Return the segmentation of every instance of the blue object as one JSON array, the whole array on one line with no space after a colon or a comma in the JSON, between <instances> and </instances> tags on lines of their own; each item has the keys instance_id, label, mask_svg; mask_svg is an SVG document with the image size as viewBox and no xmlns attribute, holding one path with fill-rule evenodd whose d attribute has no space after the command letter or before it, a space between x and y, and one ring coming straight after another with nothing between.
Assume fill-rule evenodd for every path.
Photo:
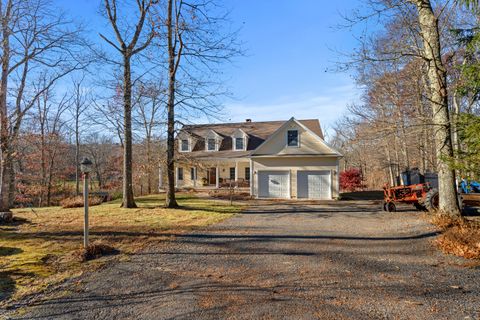
<instances>
[{"instance_id":1,"label":"blue object","mask_svg":"<svg viewBox=\"0 0 480 320\"><path fill-rule=\"evenodd\" d=\"M461 191L466 194L473 193L480 193L480 183L476 181L467 181L466 179L462 179L459 186Z\"/></svg>"}]
</instances>

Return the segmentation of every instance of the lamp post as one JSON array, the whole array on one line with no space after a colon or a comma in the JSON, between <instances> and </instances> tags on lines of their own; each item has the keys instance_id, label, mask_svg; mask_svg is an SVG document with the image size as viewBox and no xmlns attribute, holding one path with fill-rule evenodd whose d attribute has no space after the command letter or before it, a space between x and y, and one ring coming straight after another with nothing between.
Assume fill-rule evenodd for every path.
<instances>
[{"instance_id":1,"label":"lamp post","mask_svg":"<svg viewBox=\"0 0 480 320\"><path fill-rule=\"evenodd\" d=\"M85 157L80 164L80 168L84 178L83 194L84 200L84 247L86 248L88 245L89 228L88 213L88 197L89 173L91 172L93 163L87 158Z\"/></svg>"}]
</instances>

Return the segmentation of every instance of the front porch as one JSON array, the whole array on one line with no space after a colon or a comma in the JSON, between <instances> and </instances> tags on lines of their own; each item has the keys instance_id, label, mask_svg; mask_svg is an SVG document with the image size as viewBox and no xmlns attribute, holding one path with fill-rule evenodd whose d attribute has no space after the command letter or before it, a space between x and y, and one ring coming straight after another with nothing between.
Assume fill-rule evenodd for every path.
<instances>
[{"instance_id":1,"label":"front porch","mask_svg":"<svg viewBox=\"0 0 480 320\"><path fill-rule=\"evenodd\" d=\"M191 163L177 163L175 170L175 186L178 188L191 188L199 190L209 190L223 188L233 188L243 189L248 192L251 188L251 168L249 159L231 159L233 160L213 161L206 161Z\"/></svg>"}]
</instances>

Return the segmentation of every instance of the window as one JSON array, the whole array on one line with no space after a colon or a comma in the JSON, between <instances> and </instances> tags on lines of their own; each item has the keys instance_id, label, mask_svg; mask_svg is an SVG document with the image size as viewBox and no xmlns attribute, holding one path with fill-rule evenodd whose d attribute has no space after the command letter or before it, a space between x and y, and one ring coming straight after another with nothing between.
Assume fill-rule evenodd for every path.
<instances>
[{"instance_id":1,"label":"window","mask_svg":"<svg viewBox=\"0 0 480 320\"><path fill-rule=\"evenodd\" d=\"M186 139L182 139L181 142L181 150L182 152L189 151L189 141Z\"/></svg>"},{"instance_id":2,"label":"window","mask_svg":"<svg viewBox=\"0 0 480 320\"><path fill-rule=\"evenodd\" d=\"M190 171L190 179L193 180L191 181L196 180L195 172L195 168L192 167Z\"/></svg>"},{"instance_id":3,"label":"window","mask_svg":"<svg viewBox=\"0 0 480 320\"><path fill-rule=\"evenodd\" d=\"M230 179L232 180L236 180L235 173L235 168L233 167L231 168L230 169Z\"/></svg>"},{"instance_id":4,"label":"window","mask_svg":"<svg viewBox=\"0 0 480 320\"><path fill-rule=\"evenodd\" d=\"M244 150L244 139L242 138L235 138L235 150Z\"/></svg>"},{"instance_id":5,"label":"window","mask_svg":"<svg viewBox=\"0 0 480 320\"><path fill-rule=\"evenodd\" d=\"M291 146L298 147L299 145L298 135L298 131L296 130L288 130L287 133L287 146Z\"/></svg>"},{"instance_id":6,"label":"window","mask_svg":"<svg viewBox=\"0 0 480 320\"><path fill-rule=\"evenodd\" d=\"M183 180L183 168L179 167L178 170L178 180Z\"/></svg>"},{"instance_id":7,"label":"window","mask_svg":"<svg viewBox=\"0 0 480 320\"><path fill-rule=\"evenodd\" d=\"M249 181L250 179L250 169L251 168L247 167L245 169L245 180Z\"/></svg>"},{"instance_id":8,"label":"window","mask_svg":"<svg viewBox=\"0 0 480 320\"><path fill-rule=\"evenodd\" d=\"M216 143L215 139L208 139L207 142L207 150L210 151L215 151L216 149Z\"/></svg>"}]
</instances>

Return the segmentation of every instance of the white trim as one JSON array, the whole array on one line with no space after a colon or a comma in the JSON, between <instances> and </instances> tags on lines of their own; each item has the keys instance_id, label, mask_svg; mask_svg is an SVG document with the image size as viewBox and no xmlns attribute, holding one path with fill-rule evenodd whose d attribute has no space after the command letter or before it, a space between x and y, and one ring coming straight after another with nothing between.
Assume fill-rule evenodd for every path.
<instances>
[{"instance_id":1,"label":"white trim","mask_svg":"<svg viewBox=\"0 0 480 320\"><path fill-rule=\"evenodd\" d=\"M218 140L215 138L208 138L208 137L204 140L206 141L205 146L206 147L205 151L209 152L213 152L218 151ZM214 144L214 149L212 150L210 150L208 146L209 146L209 145L208 141L210 140L214 140L215 146Z\"/></svg>"},{"instance_id":2,"label":"white trim","mask_svg":"<svg viewBox=\"0 0 480 320\"><path fill-rule=\"evenodd\" d=\"M240 128L237 128L233 133L231 136L232 142L232 150L235 151L246 151L247 147L248 139L248 134ZM237 149L236 146L236 140L237 138L241 138L243 141L243 148L241 149ZM237 134L240 133L240 135Z\"/></svg>"},{"instance_id":3,"label":"white trim","mask_svg":"<svg viewBox=\"0 0 480 320\"><path fill-rule=\"evenodd\" d=\"M179 152L183 153L187 152L191 152L192 148L192 143L191 138L186 138L184 139L180 138L179 141L180 139L179 148ZM187 150L182 150L182 141L183 141L186 140L187 142Z\"/></svg>"},{"instance_id":4,"label":"white trim","mask_svg":"<svg viewBox=\"0 0 480 320\"><path fill-rule=\"evenodd\" d=\"M235 151L245 151L246 149L246 137L238 137L232 136L232 150ZM242 139L243 141L243 148L239 149L236 148L236 139Z\"/></svg>"},{"instance_id":5,"label":"white trim","mask_svg":"<svg viewBox=\"0 0 480 320\"><path fill-rule=\"evenodd\" d=\"M249 165L250 171L250 180L249 178L250 186L250 194L251 196L254 195L254 182L253 184L254 178L253 169L254 163L252 159L248 159L250 160L250 167Z\"/></svg>"},{"instance_id":6,"label":"white trim","mask_svg":"<svg viewBox=\"0 0 480 320\"><path fill-rule=\"evenodd\" d=\"M301 145L300 140L300 133L298 129L288 129L287 128L285 137L286 147L289 148L300 148ZM290 131L296 131L297 133L297 145L295 146L290 146L288 143L288 132Z\"/></svg>"},{"instance_id":7,"label":"white trim","mask_svg":"<svg viewBox=\"0 0 480 320\"><path fill-rule=\"evenodd\" d=\"M235 161L235 181L238 181L239 180L238 175L238 163L239 162Z\"/></svg>"}]
</instances>

